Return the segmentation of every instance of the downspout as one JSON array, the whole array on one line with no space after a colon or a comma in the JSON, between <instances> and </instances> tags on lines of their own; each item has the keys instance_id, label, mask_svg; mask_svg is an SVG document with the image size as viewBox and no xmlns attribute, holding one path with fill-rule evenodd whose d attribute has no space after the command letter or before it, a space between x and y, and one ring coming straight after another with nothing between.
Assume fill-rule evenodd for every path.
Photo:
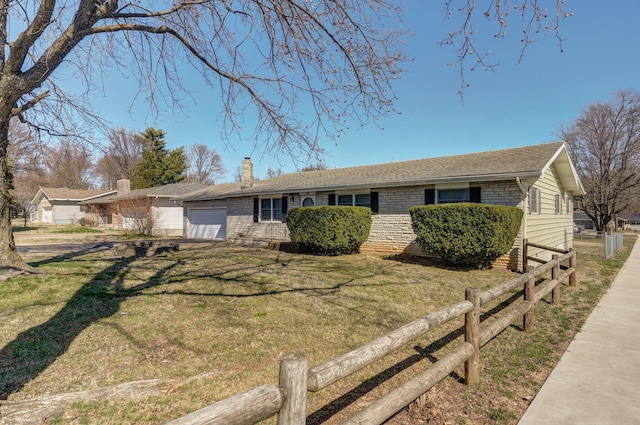
<instances>
[{"instance_id":1,"label":"downspout","mask_svg":"<svg viewBox=\"0 0 640 425\"><path fill-rule=\"evenodd\" d=\"M522 232L523 244L525 239L527 239L527 211L528 195L528 191L523 185L520 179L520 177L516 177L515 181L520 189L522 194L522 199L523 221ZM523 263L523 271L525 271L525 266Z\"/></svg>"}]
</instances>

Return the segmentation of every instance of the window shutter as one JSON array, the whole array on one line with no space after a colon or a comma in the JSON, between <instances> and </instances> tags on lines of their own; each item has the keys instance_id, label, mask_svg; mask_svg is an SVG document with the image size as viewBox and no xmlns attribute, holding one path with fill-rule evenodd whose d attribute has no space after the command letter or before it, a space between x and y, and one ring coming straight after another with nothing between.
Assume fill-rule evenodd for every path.
<instances>
[{"instance_id":1,"label":"window shutter","mask_svg":"<svg viewBox=\"0 0 640 425\"><path fill-rule=\"evenodd\" d=\"M256 223L259 221L259 198L254 198L253 203L253 222Z\"/></svg>"},{"instance_id":2,"label":"window shutter","mask_svg":"<svg viewBox=\"0 0 640 425\"><path fill-rule=\"evenodd\" d=\"M435 189L425 189L425 205L428 205L435 204Z\"/></svg>"},{"instance_id":3,"label":"window shutter","mask_svg":"<svg viewBox=\"0 0 640 425\"><path fill-rule=\"evenodd\" d=\"M336 195L334 194L329 194L328 197L328 205L332 206L335 205L336 205Z\"/></svg>"},{"instance_id":4,"label":"window shutter","mask_svg":"<svg viewBox=\"0 0 640 425\"><path fill-rule=\"evenodd\" d=\"M282 221L283 223L286 222L286 216L288 209L288 198L287 196L283 196L282 199Z\"/></svg>"},{"instance_id":5,"label":"window shutter","mask_svg":"<svg viewBox=\"0 0 640 425\"><path fill-rule=\"evenodd\" d=\"M377 214L379 211L379 193L377 192L371 192L370 195L371 209L373 213Z\"/></svg>"},{"instance_id":6,"label":"window shutter","mask_svg":"<svg viewBox=\"0 0 640 425\"><path fill-rule=\"evenodd\" d=\"M469 194L470 202L475 203L481 203L481 187L471 187L469 190Z\"/></svg>"}]
</instances>

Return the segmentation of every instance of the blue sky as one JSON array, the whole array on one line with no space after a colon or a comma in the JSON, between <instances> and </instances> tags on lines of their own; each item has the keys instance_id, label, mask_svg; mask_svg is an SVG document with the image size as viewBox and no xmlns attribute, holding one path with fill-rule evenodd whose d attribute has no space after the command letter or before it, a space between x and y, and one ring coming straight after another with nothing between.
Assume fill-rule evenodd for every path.
<instances>
[{"instance_id":1,"label":"blue sky","mask_svg":"<svg viewBox=\"0 0 640 425\"><path fill-rule=\"evenodd\" d=\"M477 49L492 50L491 61L499 63L496 72L486 71L467 72L467 81L471 85L464 91L464 103L457 93L460 83L458 69L447 65L456 59L454 49L437 45L448 31L443 21L443 1L405 0L406 23L414 34L407 42L405 54L416 59L406 65L407 73L395 86L397 97L396 109L401 114L392 114L362 129L353 128L337 140L320 140L327 153L325 161L330 168L371 164L523 146L556 140L554 134L561 123L569 123L590 103L608 100L614 92L623 89L640 90L640 33L637 28L640 6L638 0L567 0L564 7L574 15L561 23L564 52L560 52L557 41L552 34L530 46L519 64L521 28L511 21L506 39L496 40L489 31L478 33ZM125 95L133 81L106 81L107 97L98 99L94 106L114 126L141 132L149 125L166 130L169 148L203 142L219 152L228 171L226 181L231 180L243 157L252 156L256 177L264 177L269 167L291 172L300 166L285 157L274 158L253 149L252 140L230 140L232 147L228 150L219 138L220 128L216 99L218 95L195 75L189 73L193 97L183 112L164 111L156 121L149 120L148 112L137 103L130 111L130 99ZM541 0L554 6L554 0Z\"/></svg>"}]
</instances>

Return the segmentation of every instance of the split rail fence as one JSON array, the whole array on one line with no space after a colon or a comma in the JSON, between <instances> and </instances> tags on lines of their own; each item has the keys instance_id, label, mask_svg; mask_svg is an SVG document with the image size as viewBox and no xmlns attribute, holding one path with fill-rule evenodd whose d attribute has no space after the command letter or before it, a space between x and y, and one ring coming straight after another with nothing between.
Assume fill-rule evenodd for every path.
<instances>
[{"instance_id":1,"label":"split rail fence","mask_svg":"<svg viewBox=\"0 0 640 425\"><path fill-rule=\"evenodd\" d=\"M378 399L346 421L342 425L369 424L380 424L408 405L430 389L464 363L465 383L471 386L479 381L480 348L508 327L517 317L523 317L523 331L530 331L534 326L534 305L548 293L552 293L552 304L560 304L560 283L567 278L569 286L576 287L576 251L570 250L562 255L553 254L552 260L538 266L526 266L525 273L484 291L474 288L466 288L466 300L441 309L407 324L350 352L309 369L305 355L299 354L286 354L280 359L279 380L278 386L269 384L256 387L169 422L167 425L196 425L205 424L252 425L277 415L277 425L304 425L306 421L306 399L308 391L317 392L369 365L428 332L458 317L465 316L465 340L454 349L423 372ZM499 314L487 325L480 325L481 307L517 290L522 290L524 296L511 304L511 308ZM557 251L553 248L535 245L539 248Z\"/></svg>"}]
</instances>

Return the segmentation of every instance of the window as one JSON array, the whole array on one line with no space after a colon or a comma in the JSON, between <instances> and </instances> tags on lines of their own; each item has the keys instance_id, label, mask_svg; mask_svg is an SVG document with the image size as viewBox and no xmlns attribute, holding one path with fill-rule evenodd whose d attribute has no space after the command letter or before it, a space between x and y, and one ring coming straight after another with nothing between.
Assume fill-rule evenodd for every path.
<instances>
[{"instance_id":1,"label":"window","mask_svg":"<svg viewBox=\"0 0 640 425\"><path fill-rule=\"evenodd\" d=\"M529 213L534 214L539 214L540 212L540 190L536 188L530 186L529 191Z\"/></svg>"},{"instance_id":2,"label":"window","mask_svg":"<svg viewBox=\"0 0 640 425\"><path fill-rule=\"evenodd\" d=\"M438 197L437 202L438 204L455 203L468 202L470 201L468 188L461 189L439 189L437 192Z\"/></svg>"},{"instance_id":3,"label":"window","mask_svg":"<svg viewBox=\"0 0 640 425\"><path fill-rule=\"evenodd\" d=\"M561 195L559 194L555 194L555 214L558 215L562 213L562 208Z\"/></svg>"},{"instance_id":4,"label":"window","mask_svg":"<svg viewBox=\"0 0 640 425\"><path fill-rule=\"evenodd\" d=\"M368 192L367 194L357 194L337 195L338 201L337 206L360 206L367 207L371 208L371 196Z\"/></svg>"},{"instance_id":5,"label":"window","mask_svg":"<svg viewBox=\"0 0 640 425\"><path fill-rule=\"evenodd\" d=\"M260 216L262 221L281 221L283 216L282 207L282 198L269 198L260 200L261 212Z\"/></svg>"},{"instance_id":6,"label":"window","mask_svg":"<svg viewBox=\"0 0 640 425\"><path fill-rule=\"evenodd\" d=\"M311 207L315 206L315 201L314 197L310 196L307 196L303 197L301 205L303 206L301 207Z\"/></svg>"},{"instance_id":7,"label":"window","mask_svg":"<svg viewBox=\"0 0 640 425\"><path fill-rule=\"evenodd\" d=\"M369 207L374 215L379 212L379 192L373 191L369 193L359 194L333 194L335 193L328 194L328 206L352 206Z\"/></svg>"},{"instance_id":8,"label":"window","mask_svg":"<svg viewBox=\"0 0 640 425\"><path fill-rule=\"evenodd\" d=\"M470 188L450 189L439 189L429 188L425 189L425 205L429 205L434 204L463 202L482 203L482 187L468 187ZM436 195L437 197L437 203L436 200Z\"/></svg>"}]
</instances>

